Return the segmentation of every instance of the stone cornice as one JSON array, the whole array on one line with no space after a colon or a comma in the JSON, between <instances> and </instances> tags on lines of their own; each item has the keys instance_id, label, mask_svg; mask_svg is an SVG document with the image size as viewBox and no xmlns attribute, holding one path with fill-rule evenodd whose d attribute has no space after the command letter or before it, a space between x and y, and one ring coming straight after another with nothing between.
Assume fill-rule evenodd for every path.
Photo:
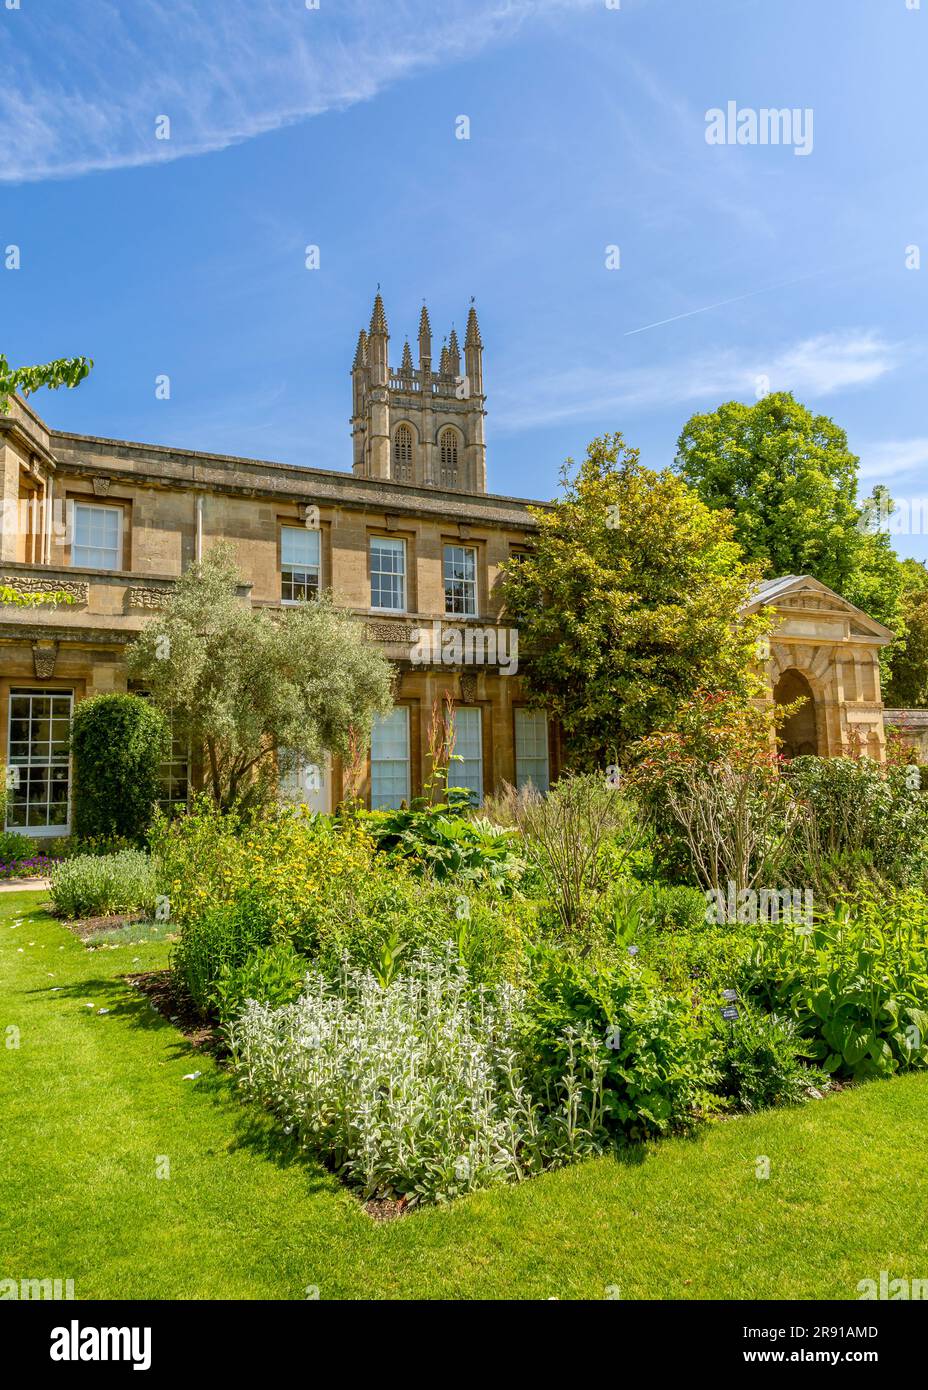
<instances>
[{"instance_id":1,"label":"stone cornice","mask_svg":"<svg viewBox=\"0 0 928 1390\"><path fill-rule=\"evenodd\" d=\"M787 576L767 582L756 591L741 610L747 614L765 606L773 609L784 619L834 621L857 622L857 631L849 635L854 642L869 642L884 645L894 640L894 633L841 595L812 576ZM791 631L789 641L798 640ZM810 632L809 639L815 640Z\"/></svg>"},{"instance_id":2,"label":"stone cornice","mask_svg":"<svg viewBox=\"0 0 928 1390\"><path fill-rule=\"evenodd\" d=\"M69 646L88 647L108 647L121 648L136 638L139 629L100 628L87 626L76 627L51 621L40 625L12 623L0 616L0 643L46 642L56 640Z\"/></svg>"},{"instance_id":3,"label":"stone cornice","mask_svg":"<svg viewBox=\"0 0 928 1390\"><path fill-rule=\"evenodd\" d=\"M11 415L0 415L0 439L12 441L25 455L34 455L49 471L54 471L56 467L55 458L39 437L25 427L22 421Z\"/></svg>"},{"instance_id":4,"label":"stone cornice","mask_svg":"<svg viewBox=\"0 0 928 1390\"><path fill-rule=\"evenodd\" d=\"M441 490L386 480L360 478L351 473L286 465L269 461L173 449L167 447L56 432L50 437L60 471L91 480L104 474L116 483L259 497L269 500L314 502L370 511L394 510L405 515L463 519L473 523L534 531L536 524L527 507L546 504L516 498Z\"/></svg>"}]
</instances>

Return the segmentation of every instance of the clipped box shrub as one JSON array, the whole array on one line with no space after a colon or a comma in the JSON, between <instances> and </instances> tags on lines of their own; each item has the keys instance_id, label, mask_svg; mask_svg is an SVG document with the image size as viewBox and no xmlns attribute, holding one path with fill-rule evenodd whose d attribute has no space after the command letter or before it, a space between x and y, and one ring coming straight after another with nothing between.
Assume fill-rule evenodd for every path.
<instances>
[{"instance_id":1,"label":"clipped box shrub","mask_svg":"<svg viewBox=\"0 0 928 1390\"><path fill-rule=\"evenodd\" d=\"M132 694L113 693L94 696L77 704L70 733L75 772L74 825L77 838L119 836L139 844L145 839L159 794L159 766L169 747L169 734L165 715L147 700Z\"/></svg>"}]
</instances>

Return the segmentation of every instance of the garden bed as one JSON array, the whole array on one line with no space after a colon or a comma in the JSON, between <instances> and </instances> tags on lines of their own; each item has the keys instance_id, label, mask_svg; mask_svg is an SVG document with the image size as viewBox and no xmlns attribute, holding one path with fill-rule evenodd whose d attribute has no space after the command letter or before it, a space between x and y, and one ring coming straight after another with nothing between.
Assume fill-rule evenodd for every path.
<instances>
[{"instance_id":1,"label":"garden bed","mask_svg":"<svg viewBox=\"0 0 928 1390\"><path fill-rule=\"evenodd\" d=\"M603 1300L607 1284L619 1286L626 1308L637 1299L857 1299L859 1281L887 1269L895 1277L923 1268L925 1157L928 1147L928 1076L910 1074L880 1085L859 1086L813 1106L782 1108L708 1127L692 1138L564 1168L528 1183L477 1192L460 1203L415 1211L412 1219L377 1222L309 1157L241 1099L229 1076L151 1013L141 993L126 988L119 954L86 952L58 921L39 915L37 895L0 899L0 1005L49 1045L23 1048L0 1074L0 1102L10 1158L0 1171L0 1258L7 1269L73 1271L79 1299L286 1299L304 1303L311 1285L323 1300ZM139 971L158 972L167 964L167 946L157 941L141 949ZM153 1155L171 1155L171 1181L152 1180ZM770 1157L770 1178L757 1180L756 1155ZM110 1010L101 1016L81 1006L89 998ZM112 1151L118 1136L118 1164L99 1159Z\"/></svg>"},{"instance_id":2,"label":"garden bed","mask_svg":"<svg viewBox=\"0 0 928 1390\"><path fill-rule=\"evenodd\" d=\"M213 1023L204 1019L194 1003L178 983L176 977L170 969L127 974L123 977L130 986L145 995L154 1009L184 1037L194 1047L217 1055L225 1049L218 1029Z\"/></svg>"},{"instance_id":3,"label":"garden bed","mask_svg":"<svg viewBox=\"0 0 928 1390\"><path fill-rule=\"evenodd\" d=\"M122 914L107 914L66 921L65 925L86 943L91 944L94 937L106 932L118 930L145 919L142 911Z\"/></svg>"}]
</instances>

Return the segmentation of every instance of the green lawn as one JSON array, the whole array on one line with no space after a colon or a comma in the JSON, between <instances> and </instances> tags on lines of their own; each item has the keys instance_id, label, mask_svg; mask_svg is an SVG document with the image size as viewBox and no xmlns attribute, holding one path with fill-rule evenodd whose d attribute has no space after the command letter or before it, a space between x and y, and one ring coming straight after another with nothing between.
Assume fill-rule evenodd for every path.
<instances>
[{"instance_id":1,"label":"green lawn","mask_svg":"<svg viewBox=\"0 0 928 1390\"><path fill-rule=\"evenodd\" d=\"M714 1125L694 1140L669 1142L638 1152L632 1161L599 1160L382 1225L374 1224L332 1177L296 1156L258 1113L239 1104L226 1077L120 980L122 973L163 966L169 948L160 940L91 952L38 908L42 893L0 894L0 1025L19 1028L21 1046L3 1048L0 1089L3 1159L0 1180L0 1278L73 1277L77 1298L305 1298L307 1286L318 1286L320 1298L603 1298L614 1285L624 1298L853 1298L863 1277L928 1277L928 1077L924 1075L862 1087L808 1106ZM754 1175L759 1155L770 1158L769 1180ZM161 1155L170 1161L170 1178L155 1176Z\"/></svg>"}]
</instances>

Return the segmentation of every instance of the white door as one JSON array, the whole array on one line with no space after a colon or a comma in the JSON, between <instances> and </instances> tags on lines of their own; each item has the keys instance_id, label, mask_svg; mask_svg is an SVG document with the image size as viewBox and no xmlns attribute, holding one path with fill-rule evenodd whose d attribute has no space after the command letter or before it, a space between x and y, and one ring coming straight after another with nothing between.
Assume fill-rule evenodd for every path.
<instances>
[{"instance_id":1,"label":"white door","mask_svg":"<svg viewBox=\"0 0 928 1390\"><path fill-rule=\"evenodd\" d=\"M331 758L326 754L321 766L308 763L301 755L282 749L278 754L280 798L291 803L304 805L314 812L327 813L331 812Z\"/></svg>"}]
</instances>

